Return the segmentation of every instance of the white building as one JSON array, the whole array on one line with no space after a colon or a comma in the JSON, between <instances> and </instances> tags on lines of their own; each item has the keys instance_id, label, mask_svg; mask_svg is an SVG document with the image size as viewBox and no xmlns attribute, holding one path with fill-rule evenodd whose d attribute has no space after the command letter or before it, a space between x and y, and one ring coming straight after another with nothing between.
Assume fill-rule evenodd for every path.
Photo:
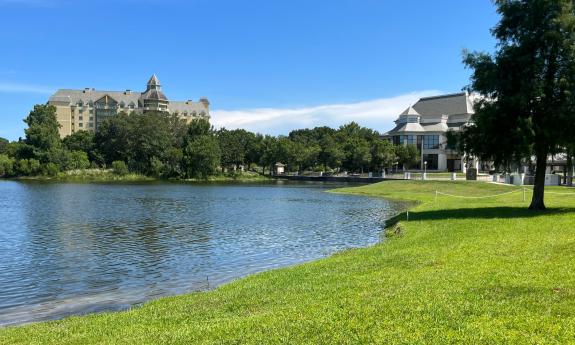
<instances>
[{"instance_id":1,"label":"white building","mask_svg":"<svg viewBox=\"0 0 575 345\"><path fill-rule=\"evenodd\" d=\"M469 123L474 112L473 107L475 96L465 92L431 97L421 98L414 104L401 113L396 121L396 127L383 136L397 145L413 144L417 146L422 154L421 164L423 169L424 162L427 162L427 170L436 171L465 171L465 163L463 157L453 148L448 147L446 133L451 130L458 131L465 125ZM473 166L477 167L477 162L472 162Z\"/></svg>"}]
</instances>

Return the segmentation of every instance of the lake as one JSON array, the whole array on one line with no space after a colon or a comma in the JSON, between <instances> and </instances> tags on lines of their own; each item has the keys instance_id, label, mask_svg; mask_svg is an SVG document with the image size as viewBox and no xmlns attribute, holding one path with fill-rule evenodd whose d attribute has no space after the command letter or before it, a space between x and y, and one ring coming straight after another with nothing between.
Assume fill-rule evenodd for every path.
<instances>
[{"instance_id":1,"label":"lake","mask_svg":"<svg viewBox=\"0 0 575 345\"><path fill-rule=\"evenodd\" d=\"M158 297L214 288L220 284L257 272L317 259L347 248L368 246L378 242L386 219L398 212L402 205L387 200L327 193L328 189L342 185L316 183L212 184L155 183L139 184L85 184L0 181L0 325L18 324L93 312L126 309L133 305Z\"/></svg>"}]
</instances>

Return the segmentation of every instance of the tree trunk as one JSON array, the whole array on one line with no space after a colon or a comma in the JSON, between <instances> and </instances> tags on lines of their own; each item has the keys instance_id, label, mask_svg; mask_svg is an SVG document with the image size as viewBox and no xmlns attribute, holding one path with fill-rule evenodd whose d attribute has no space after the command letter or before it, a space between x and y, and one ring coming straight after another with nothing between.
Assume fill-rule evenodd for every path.
<instances>
[{"instance_id":1,"label":"tree trunk","mask_svg":"<svg viewBox=\"0 0 575 345\"><path fill-rule=\"evenodd\" d=\"M545 178L546 170L546 162L548 154L547 149L541 149L537 151L536 158L536 164L535 179L532 199L531 203L529 207L530 210L545 210L544 197Z\"/></svg>"}]
</instances>

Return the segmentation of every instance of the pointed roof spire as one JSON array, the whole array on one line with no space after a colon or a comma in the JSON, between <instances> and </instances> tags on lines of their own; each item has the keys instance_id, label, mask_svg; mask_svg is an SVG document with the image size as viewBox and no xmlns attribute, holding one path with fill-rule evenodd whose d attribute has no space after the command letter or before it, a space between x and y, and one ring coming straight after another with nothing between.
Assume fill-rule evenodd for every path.
<instances>
[{"instance_id":1,"label":"pointed roof spire","mask_svg":"<svg viewBox=\"0 0 575 345\"><path fill-rule=\"evenodd\" d=\"M149 86L160 86L160 82L155 73L154 73L149 80L147 84Z\"/></svg>"},{"instance_id":2,"label":"pointed roof spire","mask_svg":"<svg viewBox=\"0 0 575 345\"><path fill-rule=\"evenodd\" d=\"M399 115L421 115L411 106L408 108Z\"/></svg>"}]
</instances>

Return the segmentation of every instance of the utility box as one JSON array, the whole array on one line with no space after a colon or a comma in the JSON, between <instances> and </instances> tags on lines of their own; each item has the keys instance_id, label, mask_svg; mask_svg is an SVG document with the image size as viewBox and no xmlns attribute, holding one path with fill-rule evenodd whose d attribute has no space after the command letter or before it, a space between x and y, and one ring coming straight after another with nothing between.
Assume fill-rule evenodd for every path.
<instances>
[{"instance_id":1,"label":"utility box","mask_svg":"<svg viewBox=\"0 0 575 345\"><path fill-rule=\"evenodd\" d=\"M512 184L519 186L521 186L525 184L524 182L525 180L525 174L520 174L516 173L518 174L512 174Z\"/></svg>"},{"instance_id":2,"label":"utility box","mask_svg":"<svg viewBox=\"0 0 575 345\"><path fill-rule=\"evenodd\" d=\"M477 169L475 168L468 168L466 174L466 180L477 180Z\"/></svg>"},{"instance_id":3,"label":"utility box","mask_svg":"<svg viewBox=\"0 0 575 345\"><path fill-rule=\"evenodd\" d=\"M559 175L553 174L546 174L545 179L545 185L548 186L559 186L560 184L561 179Z\"/></svg>"}]
</instances>

